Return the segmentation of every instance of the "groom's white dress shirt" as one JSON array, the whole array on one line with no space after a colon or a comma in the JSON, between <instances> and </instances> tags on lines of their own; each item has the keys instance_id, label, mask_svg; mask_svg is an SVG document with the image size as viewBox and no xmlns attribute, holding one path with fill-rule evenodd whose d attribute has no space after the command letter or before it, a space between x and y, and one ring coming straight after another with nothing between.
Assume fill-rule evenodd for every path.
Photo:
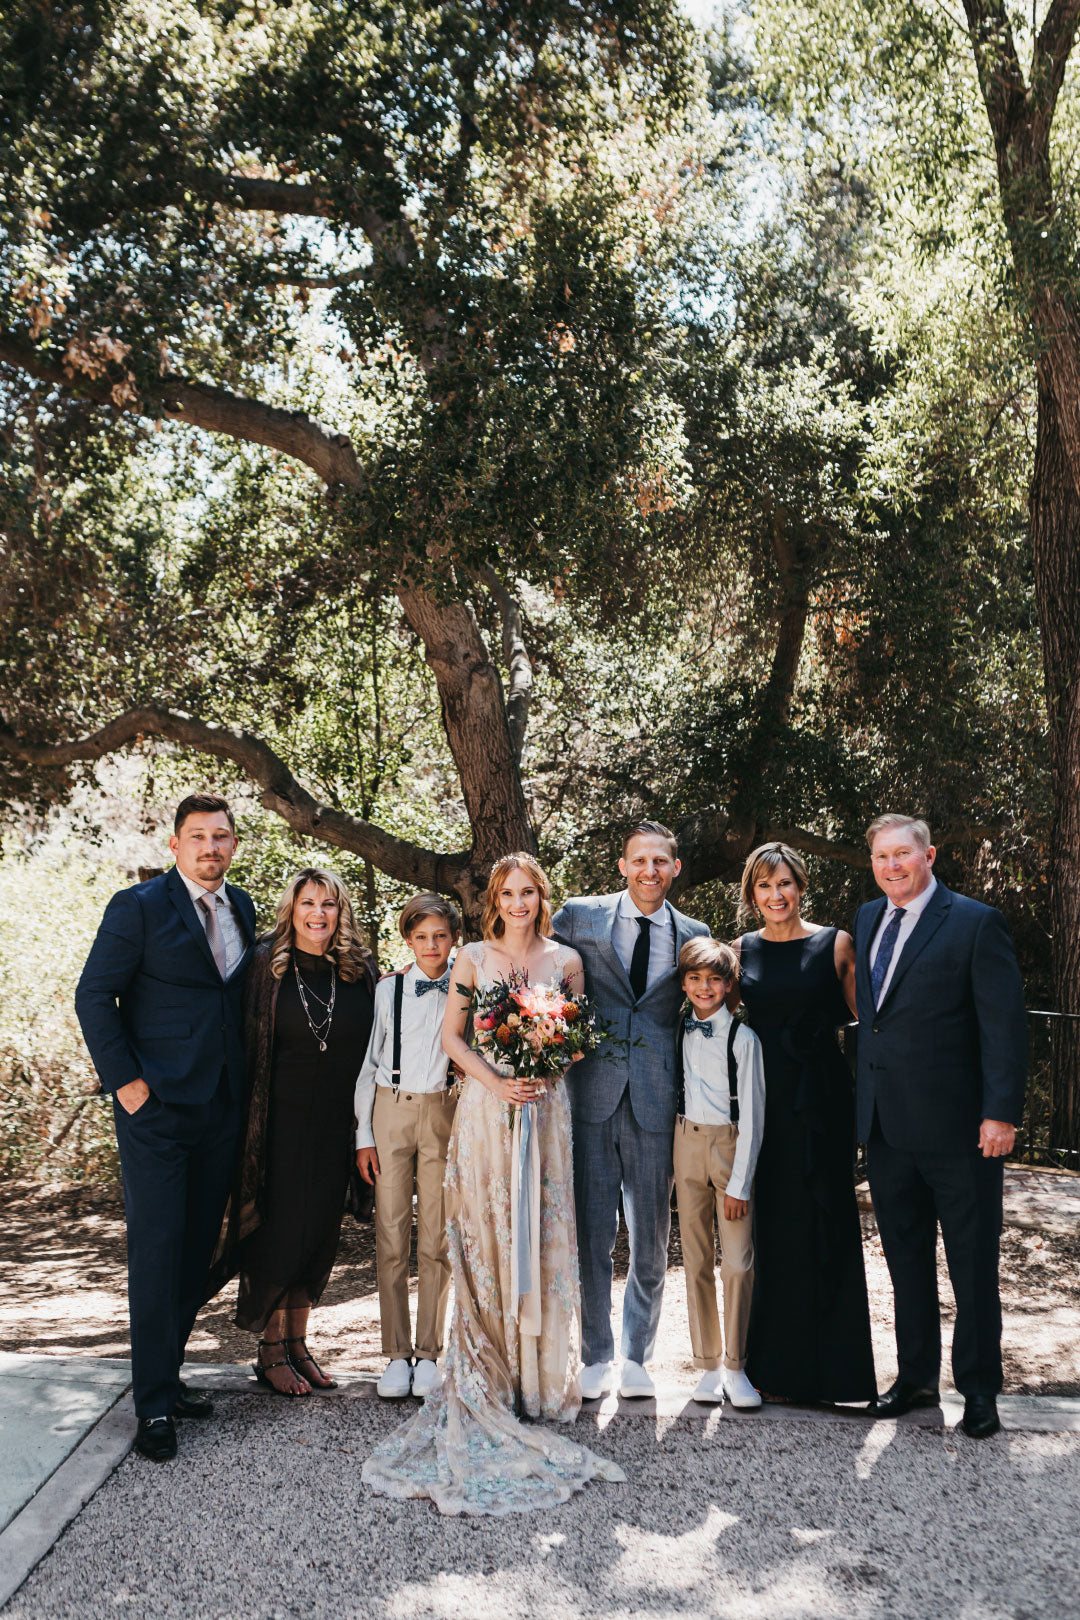
<instances>
[{"instance_id":1,"label":"groom's white dress shirt","mask_svg":"<svg viewBox=\"0 0 1080 1620\"><path fill-rule=\"evenodd\" d=\"M628 974L634 949L640 934L638 919L643 917L651 924L648 969L646 989L651 989L656 981L675 966L675 937L674 922L669 904L665 901L662 907L652 914L643 913L631 898L629 892L624 890L618 902L612 933L612 943L621 963Z\"/></svg>"},{"instance_id":2,"label":"groom's white dress shirt","mask_svg":"<svg viewBox=\"0 0 1080 1620\"><path fill-rule=\"evenodd\" d=\"M889 901L886 906L881 922L871 943L870 966L875 962L883 933L894 912L899 908L903 911L896 941L890 962L878 996L876 1005L880 1006L887 993L905 945L937 887L937 879L931 875L930 884L913 899L900 908Z\"/></svg>"},{"instance_id":3,"label":"groom's white dress shirt","mask_svg":"<svg viewBox=\"0 0 1080 1620\"><path fill-rule=\"evenodd\" d=\"M246 944L235 910L228 896L223 879L216 890L209 890L176 868L195 906L197 917L205 932L206 922L205 912L201 902L206 899L216 907L216 914L224 945L226 962L225 978L230 977L244 954Z\"/></svg>"}]
</instances>

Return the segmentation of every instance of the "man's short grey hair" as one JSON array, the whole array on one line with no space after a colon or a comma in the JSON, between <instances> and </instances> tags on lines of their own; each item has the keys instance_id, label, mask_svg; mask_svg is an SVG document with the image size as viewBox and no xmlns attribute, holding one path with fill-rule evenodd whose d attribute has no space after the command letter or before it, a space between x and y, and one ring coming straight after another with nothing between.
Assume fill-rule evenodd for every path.
<instances>
[{"instance_id":1,"label":"man's short grey hair","mask_svg":"<svg viewBox=\"0 0 1080 1620\"><path fill-rule=\"evenodd\" d=\"M866 840L871 852L877 835L885 831L907 829L915 843L924 850L929 849L931 845L931 833L928 823L923 819L897 813L886 813L875 818L866 830Z\"/></svg>"}]
</instances>

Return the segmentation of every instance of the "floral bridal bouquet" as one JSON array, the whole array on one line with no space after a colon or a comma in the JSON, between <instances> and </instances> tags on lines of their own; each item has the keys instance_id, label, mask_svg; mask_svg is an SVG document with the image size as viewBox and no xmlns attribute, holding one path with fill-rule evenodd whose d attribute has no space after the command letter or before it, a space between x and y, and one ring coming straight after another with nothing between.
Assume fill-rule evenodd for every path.
<instances>
[{"instance_id":1,"label":"floral bridal bouquet","mask_svg":"<svg viewBox=\"0 0 1080 1620\"><path fill-rule=\"evenodd\" d=\"M544 1081L559 1077L569 1065L596 1050L608 1032L592 1011L585 994L571 994L568 980L532 986L526 970L512 972L508 980L486 985L471 992L459 984L462 994L469 994L477 1050L499 1073L507 1077Z\"/></svg>"}]
</instances>

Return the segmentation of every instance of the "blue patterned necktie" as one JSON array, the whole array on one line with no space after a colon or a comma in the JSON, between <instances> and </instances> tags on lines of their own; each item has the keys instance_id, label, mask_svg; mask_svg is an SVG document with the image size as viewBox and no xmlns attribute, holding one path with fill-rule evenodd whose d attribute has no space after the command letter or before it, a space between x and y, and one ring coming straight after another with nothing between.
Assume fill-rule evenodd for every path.
<instances>
[{"instance_id":1,"label":"blue patterned necktie","mask_svg":"<svg viewBox=\"0 0 1080 1620\"><path fill-rule=\"evenodd\" d=\"M698 1029L705 1038L712 1038L714 1032L712 1022L699 1020L691 1015L685 1015L684 1020L684 1031L688 1034Z\"/></svg>"},{"instance_id":2,"label":"blue patterned necktie","mask_svg":"<svg viewBox=\"0 0 1080 1620\"><path fill-rule=\"evenodd\" d=\"M905 914L904 908L896 907L882 934L876 956L871 969L871 984L874 1006L878 1006L881 992L893 955L902 920Z\"/></svg>"},{"instance_id":3,"label":"blue patterned necktie","mask_svg":"<svg viewBox=\"0 0 1080 1620\"><path fill-rule=\"evenodd\" d=\"M432 990L438 990L448 994L449 984L449 969L441 978L434 980L418 976L415 981L415 995L420 998Z\"/></svg>"}]
</instances>

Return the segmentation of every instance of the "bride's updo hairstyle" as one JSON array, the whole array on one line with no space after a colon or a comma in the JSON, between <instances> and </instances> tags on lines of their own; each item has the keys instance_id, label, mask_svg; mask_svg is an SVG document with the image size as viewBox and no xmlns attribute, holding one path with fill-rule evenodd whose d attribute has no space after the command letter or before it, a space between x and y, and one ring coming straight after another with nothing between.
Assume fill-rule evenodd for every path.
<instances>
[{"instance_id":1,"label":"bride's updo hairstyle","mask_svg":"<svg viewBox=\"0 0 1080 1620\"><path fill-rule=\"evenodd\" d=\"M741 881L737 922L741 926L752 922L758 915L754 897L754 888L760 877L770 875L784 864L791 870L800 898L805 891L808 879L807 869L800 855L784 843L777 841L757 847L746 859Z\"/></svg>"},{"instance_id":2,"label":"bride's updo hairstyle","mask_svg":"<svg viewBox=\"0 0 1080 1620\"><path fill-rule=\"evenodd\" d=\"M302 889L310 882L321 889L338 904L338 922L325 954L328 961L332 962L345 982L354 982L362 977L370 954L360 936L350 898L340 879L334 874L324 869L305 867L289 880L279 898L275 926L270 936L271 942L270 972L274 978L281 979L289 966L295 937L292 919L295 903Z\"/></svg>"},{"instance_id":3,"label":"bride's updo hairstyle","mask_svg":"<svg viewBox=\"0 0 1080 1620\"><path fill-rule=\"evenodd\" d=\"M537 885L540 901L535 923L535 931L539 937L550 937L553 919L550 904L550 885L546 874L532 855L525 852L516 852L503 857L493 865L487 885L482 922L482 932L485 939L499 940L505 930L505 924L499 910L498 897L508 875L515 869L523 870Z\"/></svg>"}]
</instances>

